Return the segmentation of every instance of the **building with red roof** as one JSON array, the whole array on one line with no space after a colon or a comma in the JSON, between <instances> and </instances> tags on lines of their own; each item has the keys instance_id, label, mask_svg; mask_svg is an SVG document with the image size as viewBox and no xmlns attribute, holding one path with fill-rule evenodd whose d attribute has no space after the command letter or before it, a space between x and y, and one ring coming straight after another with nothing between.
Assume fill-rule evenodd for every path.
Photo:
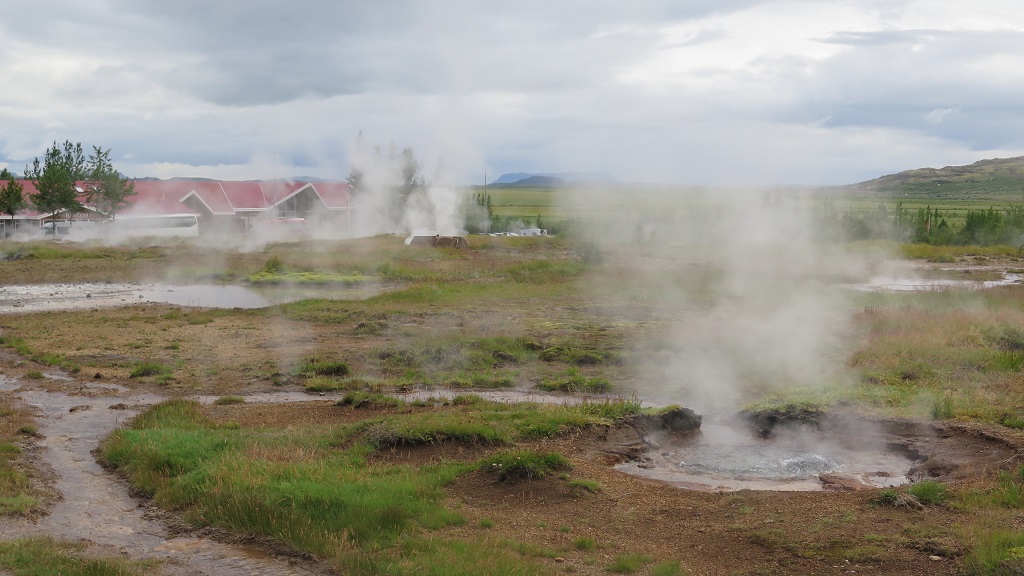
<instances>
[{"instance_id":1,"label":"building with red roof","mask_svg":"<svg viewBox=\"0 0 1024 576\"><path fill-rule=\"evenodd\" d=\"M206 232L244 231L253 229L264 223L279 221L300 222L321 228L326 227L342 234L349 233L351 188L345 183L329 182L250 181L180 180L158 180L144 179L134 181L135 193L115 215L105 213L92 206L85 205L83 182L78 187L85 211L70 215L63 213L40 213L32 207L31 198L37 191L30 180L20 180L27 206L13 217L6 214L0 215L0 231L27 228L42 228L47 222L66 221L105 221L117 216L136 217L193 214L198 217L200 230Z\"/></svg>"}]
</instances>

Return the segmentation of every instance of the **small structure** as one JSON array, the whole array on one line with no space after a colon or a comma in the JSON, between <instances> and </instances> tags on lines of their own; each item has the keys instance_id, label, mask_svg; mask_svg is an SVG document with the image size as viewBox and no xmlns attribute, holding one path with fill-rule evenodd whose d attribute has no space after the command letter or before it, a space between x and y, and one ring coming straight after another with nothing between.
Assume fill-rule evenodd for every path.
<instances>
[{"instance_id":1,"label":"small structure","mask_svg":"<svg viewBox=\"0 0 1024 576\"><path fill-rule=\"evenodd\" d=\"M533 228L525 228L519 231L519 236L547 236L548 234L547 229Z\"/></svg>"},{"instance_id":2,"label":"small structure","mask_svg":"<svg viewBox=\"0 0 1024 576\"><path fill-rule=\"evenodd\" d=\"M406 244L410 246L439 247L443 247L465 249L469 249L469 244L465 237L461 236L421 235L416 236L412 236L407 240Z\"/></svg>"}]
</instances>

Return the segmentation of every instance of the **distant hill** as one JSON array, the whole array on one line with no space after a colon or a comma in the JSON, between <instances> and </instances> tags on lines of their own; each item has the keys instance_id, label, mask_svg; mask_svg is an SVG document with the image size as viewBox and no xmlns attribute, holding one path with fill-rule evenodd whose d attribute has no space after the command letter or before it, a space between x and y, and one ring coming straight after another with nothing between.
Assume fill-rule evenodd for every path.
<instances>
[{"instance_id":1,"label":"distant hill","mask_svg":"<svg viewBox=\"0 0 1024 576\"><path fill-rule=\"evenodd\" d=\"M982 160L966 166L948 166L941 168L922 168L905 171L849 186L852 191L882 196L907 196L921 198L948 198L999 199L1013 196L1017 198L1024 193L1024 157L1013 157Z\"/></svg>"},{"instance_id":2,"label":"distant hill","mask_svg":"<svg viewBox=\"0 0 1024 576\"><path fill-rule=\"evenodd\" d=\"M619 184L618 180L609 174L593 172L530 173L529 173L520 172L516 173L506 173L488 184L490 185L505 186L527 186L550 187L567 186L585 184Z\"/></svg>"}]
</instances>

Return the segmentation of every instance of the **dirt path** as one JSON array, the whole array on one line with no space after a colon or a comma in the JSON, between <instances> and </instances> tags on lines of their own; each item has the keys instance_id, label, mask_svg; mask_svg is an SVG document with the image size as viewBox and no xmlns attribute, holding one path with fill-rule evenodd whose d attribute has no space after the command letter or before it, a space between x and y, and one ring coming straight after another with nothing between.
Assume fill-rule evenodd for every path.
<instances>
[{"instance_id":1,"label":"dirt path","mask_svg":"<svg viewBox=\"0 0 1024 576\"><path fill-rule=\"evenodd\" d=\"M105 436L146 407L163 399L159 396L131 393L119 386L62 380L76 389L76 395L26 388L18 381L0 376L0 391L13 394L38 411L39 441L41 465L52 470L56 489L62 496L44 517L34 520L0 518L0 538L9 539L34 535L44 535L91 542L101 552L125 555L133 559L157 559L162 561L161 573L167 576L246 576L250 575L283 576L304 576L332 573L318 564L288 556L273 556L257 548L223 543L202 536L173 534L163 522L129 494L126 485L100 466L91 453Z\"/></svg>"}]
</instances>

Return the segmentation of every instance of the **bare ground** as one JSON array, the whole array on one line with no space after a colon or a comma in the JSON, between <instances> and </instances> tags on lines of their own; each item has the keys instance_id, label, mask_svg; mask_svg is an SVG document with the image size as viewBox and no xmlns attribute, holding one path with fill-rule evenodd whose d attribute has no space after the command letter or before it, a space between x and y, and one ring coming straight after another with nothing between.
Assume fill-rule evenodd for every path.
<instances>
[{"instance_id":1,"label":"bare ground","mask_svg":"<svg viewBox=\"0 0 1024 576\"><path fill-rule=\"evenodd\" d=\"M456 536L517 540L550 552L536 553L556 571L604 575L611 559L622 553L641 553L657 561L677 560L693 574L959 574L972 527L979 524L1024 527L1024 517L1013 511L979 511L948 505L921 508L876 506L877 489L804 492L744 491L725 493L689 491L623 473L611 467L625 458L640 456L645 446L642 435L630 427L598 428L535 444L535 448L563 452L573 463L572 477L597 481L598 492L570 489L562 479L554 478L518 484L501 484L482 472L464 476L448 489L448 504L470 519L464 526L445 532ZM296 383L280 378L292 361L313 350L340 350L353 359L395 337L355 335L359 317L347 323L321 324L256 314L179 313L171 306L147 305L79 313L71 323L60 313L0 317L0 333L26 336L35 350L58 350L84 367L78 374L62 374L0 348L0 372L27 389L49 390L87 398L109 394L92 385L100 382L167 397L200 394L238 394L297 389ZM919 473L945 481L959 491L990 487L996 470L1018 467L1024 436L1004 428L971 423L894 420L884 423L891 440L926 456ZM374 412L336 406L331 399L301 403L208 406L211 417L253 426L325 425L371 417ZM20 271L23 283L74 277L91 280L140 278L162 263L147 261L141 273L129 263L104 269L74 261L64 264L29 262ZM453 443L390 451L377 456L388 461L415 464L455 459L477 459L489 453L486 447ZM400 318L391 334L420 328L439 319L450 326L475 321L472 309L452 314L441 311ZM169 381L128 378L132 364L150 357L180 366ZM52 488L57 473L41 463L34 437L21 440L38 471L36 482ZM189 533L182 523L162 515L169 534ZM204 573L186 566L170 567L168 573ZM26 378L31 370L56 373L42 379ZM271 544L256 542L274 553L282 552ZM530 317L543 317L546 312L532 311ZM135 556L130 548L115 553ZM24 521L6 519L0 525Z\"/></svg>"}]
</instances>

